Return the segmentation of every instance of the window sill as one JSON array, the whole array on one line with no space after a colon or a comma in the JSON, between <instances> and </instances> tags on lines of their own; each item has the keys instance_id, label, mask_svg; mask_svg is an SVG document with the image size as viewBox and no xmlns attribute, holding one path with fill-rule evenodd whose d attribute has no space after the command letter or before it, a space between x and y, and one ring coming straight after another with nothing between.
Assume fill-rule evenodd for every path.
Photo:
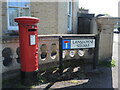
<instances>
[{"instance_id":1,"label":"window sill","mask_svg":"<svg viewBox=\"0 0 120 90\"><path fill-rule=\"evenodd\" d=\"M17 30L7 30L9 31L5 32L6 35L13 36L19 36L19 31Z\"/></svg>"},{"instance_id":2,"label":"window sill","mask_svg":"<svg viewBox=\"0 0 120 90\"><path fill-rule=\"evenodd\" d=\"M19 36L19 33L9 33L9 36Z\"/></svg>"},{"instance_id":3,"label":"window sill","mask_svg":"<svg viewBox=\"0 0 120 90\"><path fill-rule=\"evenodd\" d=\"M5 34L1 37L0 36L2 43L6 43L19 42L19 32L17 31L11 31L7 30L9 31L3 33Z\"/></svg>"},{"instance_id":4,"label":"window sill","mask_svg":"<svg viewBox=\"0 0 120 90\"><path fill-rule=\"evenodd\" d=\"M72 30L67 30L68 35L69 34L73 34Z\"/></svg>"},{"instance_id":5,"label":"window sill","mask_svg":"<svg viewBox=\"0 0 120 90\"><path fill-rule=\"evenodd\" d=\"M19 40L19 36L12 36L4 35L4 37L3 35L1 39L3 40L1 40L3 44L4 43L10 43L17 42L18 44Z\"/></svg>"}]
</instances>

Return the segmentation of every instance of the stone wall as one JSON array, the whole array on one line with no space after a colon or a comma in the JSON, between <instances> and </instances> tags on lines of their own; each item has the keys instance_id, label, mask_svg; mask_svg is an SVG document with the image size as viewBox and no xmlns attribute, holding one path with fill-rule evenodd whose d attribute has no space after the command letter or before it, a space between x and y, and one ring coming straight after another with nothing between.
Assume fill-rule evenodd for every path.
<instances>
[{"instance_id":1,"label":"stone wall","mask_svg":"<svg viewBox=\"0 0 120 90\"><path fill-rule=\"evenodd\" d=\"M2 37L3 41L4 42L0 43L2 46L2 53L1 51L2 58L1 56L0 61L2 61L2 71L3 73L8 71L18 69L19 66L20 68L20 64L18 58L18 50L17 50L19 46L19 41L18 37L10 38L12 37L6 37L8 38L3 37L3 39Z\"/></svg>"},{"instance_id":2,"label":"stone wall","mask_svg":"<svg viewBox=\"0 0 120 90\"><path fill-rule=\"evenodd\" d=\"M0 33L1 31L4 36L5 34L8 30L8 26L7 28L8 24L7 21L8 23L7 16L7 3L6 2L2 2L2 14L1 12L2 16L2 25L1 23L2 27L2 30L0 30Z\"/></svg>"},{"instance_id":3,"label":"stone wall","mask_svg":"<svg viewBox=\"0 0 120 90\"><path fill-rule=\"evenodd\" d=\"M3 55L0 58L2 69L3 78L5 78L15 74L15 73L19 71L20 73L20 62L19 45L19 37L14 37L10 38L9 36L9 38L3 37L3 41L0 45L2 45L1 55ZM46 35L44 36L39 36L39 70L43 70L43 69L51 67L55 67L58 66L59 58L59 38L56 34L56 36L49 36L51 35L47 36ZM77 59L81 60L83 59L87 59L88 62L93 59L93 49L86 49L82 50L64 50L63 53L63 60L70 60ZM70 37L70 39L74 38L75 39L77 38L78 40L78 37ZM83 56L81 53L79 52L83 52ZM49 64L51 65L49 65L49 66L45 64ZM70 54L71 52L72 54L72 55ZM54 63L52 64L49 63ZM8 73L11 72L13 73ZM68 38L67 36L66 38Z\"/></svg>"},{"instance_id":4,"label":"stone wall","mask_svg":"<svg viewBox=\"0 0 120 90\"><path fill-rule=\"evenodd\" d=\"M0 89L2 89L2 60L0 59L0 85ZM1 14L3 13L0 13L0 36L2 36L2 15ZM0 0L0 12L2 12L2 1ZM0 52L2 52L2 45L0 45ZM1 59L2 57L2 55L0 53L0 57ZM2 41L0 38L0 43Z\"/></svg>"}]
</instances>

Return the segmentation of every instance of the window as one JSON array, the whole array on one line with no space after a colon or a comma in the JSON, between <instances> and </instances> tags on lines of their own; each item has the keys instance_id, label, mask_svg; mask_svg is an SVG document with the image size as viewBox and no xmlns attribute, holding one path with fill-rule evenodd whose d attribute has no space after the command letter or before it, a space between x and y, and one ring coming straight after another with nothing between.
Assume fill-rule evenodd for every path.
<instances>
[{"instance_id":1,"label":"window","mask_svg":"<svg viewBox=\"0 0 120 90\"><path fill-rule=\"evenodd\" d=\"M18 30L18 27L16 22L14 22L14 18L22 16L29 16L30 14L29 10L30 12L29 8L30 10L29 5L30 5L29 0L8 0L7 7L8 5L8 30Z\"/></svg>"},{"instance_id":2,"label":"window","mask_svg":"<svg viewBox=\"0 0 120 90\"><path fill-rule=\"evenodd\" d=\"M70 0L68 3L68 31L71 32L72 30L72 1Z\"/></svg>"}]
</instances>

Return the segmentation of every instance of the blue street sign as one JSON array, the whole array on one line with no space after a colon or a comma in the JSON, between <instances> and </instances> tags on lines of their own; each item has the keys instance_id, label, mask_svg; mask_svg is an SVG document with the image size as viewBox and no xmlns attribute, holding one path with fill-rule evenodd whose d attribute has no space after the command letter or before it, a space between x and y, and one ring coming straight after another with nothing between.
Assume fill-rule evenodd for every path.
<instances>
[{"instance_id":1,"label":"blue street sign","mask_svg":"<svg viewBox=\"0 0 120 90\"><path fill-rule=\"evenodd\" d=\"M65 39L63 40L62 41L62 49L70 49L71 47L71 40L69 39Z\"/></svg>"}]
</instances>

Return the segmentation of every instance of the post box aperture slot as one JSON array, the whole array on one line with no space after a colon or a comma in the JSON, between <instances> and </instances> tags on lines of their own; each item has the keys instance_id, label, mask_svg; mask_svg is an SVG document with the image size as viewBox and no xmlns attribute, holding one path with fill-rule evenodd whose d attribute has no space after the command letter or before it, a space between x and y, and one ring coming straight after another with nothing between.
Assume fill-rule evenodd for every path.
<instances>
[{"instance_id":1,"label":"post box aperture slot","mask_svg":"<svg viewBox=\"0 0 120 90\"><path fill-rule=\"evenodd\" d=\"M37 31L37 29L28 29L28 31Z\"/></svg>"}]
</instances>

